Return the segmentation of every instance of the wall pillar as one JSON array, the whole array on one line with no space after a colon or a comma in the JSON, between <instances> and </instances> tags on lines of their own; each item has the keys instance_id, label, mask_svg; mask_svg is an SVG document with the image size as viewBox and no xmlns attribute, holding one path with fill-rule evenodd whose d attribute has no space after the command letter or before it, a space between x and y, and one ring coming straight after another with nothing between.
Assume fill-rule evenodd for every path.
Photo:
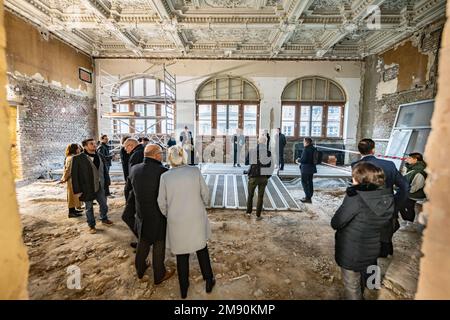
<instances>
[{"instance_id":1,"label":"wall pillar","mask_svg":"<svg viewBox=\"0 0 450 320\"><path fill-rule=\"evenodd\" d=\"M27 289L28 275L28 256L22 238L22 229L18 211L12 165L10 157L11 149L9 127L10 110L6 100L6 59L5 55L6 39L4 25L4 13L3 0L0 0L0 164L0 183L2 186L2 192L0 192L0 201L1 205L0 214L0 289L0 299L28 299Z\"/></svg>"},{"instance_id":2,"label":"wall pillar","mask_svg":"<svg viewBox=\"0 0 450 320\"><path fill-rule=\"evenodd\" d=\"M424 212L429 215L428 225L425 230L422 251L425 256L421 259L420 274L416 299L450 299L450 199L448 192L450 177L448 147L450 143L450 93L447 88L450 82L450 22L447 20L442 39L440 54L438 86L438 90L432 124L432 131L426 147L426 158L428 162L428 175L426 190L429 200L424 207ZM450 2L447 2L447 17L450 11Z\"/></svg>"}]
</instances>

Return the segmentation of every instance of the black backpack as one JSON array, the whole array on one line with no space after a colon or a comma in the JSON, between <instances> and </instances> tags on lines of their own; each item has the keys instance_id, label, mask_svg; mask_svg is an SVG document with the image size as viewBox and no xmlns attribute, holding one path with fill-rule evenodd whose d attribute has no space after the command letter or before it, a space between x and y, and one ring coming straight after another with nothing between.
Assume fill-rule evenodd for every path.
<instances>
[{"instance_id":1,"label":"black backpack","mask_svg":"<svg viewBox=\"0 0 450 320\"><path fill-rule=\"evenodd\" d=\"M315 148L314 147L313 156L313 164L316 165L320 164L322 161L322 152L320 152Z\"/></svg>"}]
</instances>

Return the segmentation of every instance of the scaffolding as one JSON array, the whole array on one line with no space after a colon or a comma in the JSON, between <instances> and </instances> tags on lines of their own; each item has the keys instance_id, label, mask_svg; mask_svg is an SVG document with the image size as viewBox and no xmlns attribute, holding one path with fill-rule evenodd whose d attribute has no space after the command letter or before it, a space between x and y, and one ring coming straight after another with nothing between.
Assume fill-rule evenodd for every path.
<instances>
[{"instance_id":1,"label":"scaffolding","mask_svg":"<svg viewBox=\"0 0 450 320\"><path fill-rule=\"evenodd\" d=\"M115 155L121 148L121 141L124 136L130 136L135 138L146 137L153 143L160 144L163 148L167 148L167 143L175 129L176 78L176 77L168 72L165 63L161 65L154 65L146 70L144 73L123 76L119 75L113 75L104 70L100 70L98 79L100 108L99 113L100 118L99 125L100 133L109 135L112 151ZM127 81L131 81L142 78L158 80L158 89L154 95L149 95L135 96L131 94L128 96L120 96L119 91L120 85ZM124 112L116 111L118 106L123 104L134 105L142 104L144 105L151 104L160 106L160 115L146 115L139 112L132 111ZM154 120L148 126L146 121L144 128L139 130L136 126L137 120ZM120 123L123 127L128 128L128 132L119 131ZM152 133L147 133L158 127L162 130L158 133L156 130ZM149 73L156 66L158 70Z\"/></svg>"}]
</instances>

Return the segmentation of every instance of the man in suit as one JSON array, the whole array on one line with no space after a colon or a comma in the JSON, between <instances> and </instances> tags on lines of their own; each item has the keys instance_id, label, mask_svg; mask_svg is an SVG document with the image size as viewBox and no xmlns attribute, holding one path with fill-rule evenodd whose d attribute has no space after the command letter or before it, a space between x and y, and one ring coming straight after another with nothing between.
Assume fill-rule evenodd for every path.
<instances>
[{"instance_id":1,"label":"man in suit","mask_svg":"<svg viewBox=\"0 0 450 320\"><path fill-rule=\"evenodd\" d=\"M394 186L398 187L398 192L394 195L395 207L394 215L391 221L382 231L380 257L386 257L393 254L393 247L392 240L393 234L399 229L398 216L398 211L407 200L409 192L409 186L406 180L397 169L394 163L391 161L379 159L374 156L375 152L375 142L371 139L362 139L358 145L358 149L362 157L361 159L351 164L353 166L362 161L371 163L382 169L385 175L385 186L393 192L394 192Z\"/></svg>"},{"instance_id":2,"label":"man in suit","mask_svg":"<svg viewBox=\"0 0 450 320\"><path fill-rule=\"evenodd\" d=\"M250 167L247 173L248 175L248 194L246 215L251 216L253 205L253 200L255 189L258 188L256 211L257 220L262 220L261 214L263 206L263 201L265 189L273 172L273 168L271 158L271 153L267 148L267 139L265 135L261 135L258 139L258 144L256 148L249 151L246 157L246 165L250 164Z\"/></svg>"},{"instance_id":3,"label":"man in suit","mask_svg":"<svg viewBox=\"0 0 450 320\"><path fill-rule=\"evenodd\" d=\"M126 206L130 206L136 210L136 222L138 237L138 242L135 260L136 271L139 279L143 277L145 272L148 267L146 259L150 251L151 246L153 245L152 258L152 264L155 284L159 284L168 279L174 274L175 270L167 271L164 264L165 256L166 224L167 225L166 217L162 215L157 202L161 174L169 170L162 165L162 151L161 147L155 144L150 144L145 147L143 163L137 164L132 167L127 183L128 185L129 195Z\"/></svg>"},{"instance_id":4,"label":"man in suit","mask_svg":"<svg viewBox=\"0 0 450 320\"><path fill-rule=\"evenodd\" d=\"M301 156L296 162L300 165L301 179L303 190L304 188L305 197L299 201L305 203L312 203L312 198L314 190L313 183L313 176L317 171L316 164L314 158L317 151L313 145L313 141L310 137L306 137L303 142L304 148L302 152Z\"/></svg>"},{"instance_id":5,"label":"man in suit","mask_svg":"<svg viewBox=\"0 0 450 320\"><path fill-rule=\"evenodd\" d=\"M123 136L121 140L121 144L122 146L120 150L120 156L122 168L123 169L125 184L126 182L129 174L128 169L129 155L126 151L124 145L125 141L131 137L129 136Z\"/></svg>"},{"instance_id":6,"label":"man in suit","mask_svg":"<svg viewBox=\"0 0 450 320\"><path fill-rule=\"evenodd\" d=\"M286 145L286 138L284 134L282 133L280 128L277 128L276 137L275 135L275 140L276 146L275 144L275 149L278 153L277 155L278 157L277 162L279 169L280 170L284 170L284 149Z\"/></svg>"},{"instance_id":7,"label":"man in suit","mask_svg":"<svg viewBox=\"0 0 450 320\"><path fill-rule=\"evenodd\" d=\"M96 233L96 223L93 210L93 200L97 201L100 207L100 219L103 225L111 225L114 223L108 219L108 210L107 201L104 190L105 176L105 167L102 159L96 152L96 144L93 138L83 140L82 145L85 151L73 157L72 170L71 174L73 191L74 193L80 200L85 202L85 206L87 221L89 228L89 232L92 234Z\"/></svg>"},{"instance_id":8,"label":"man in suit","mask_svg":"<svg viewBox=\"0 0 450 320\"><path fill-rule=\"evenodd\" d=\"M187 162L191 164L189 165L193 165L195 164L194 159L195 154L194 153L194 141L192 133L188 128L186 125L183 132L180 135L180 141L184 150L186 151L190 158Z\"/></svg>"},{"instance_id":9,"label":"man in suit","mask_svg":"<svg viewBox=\"0 0 450 320\"><path fill-rule=\"evenodd\" d=\"M110 175L109 175L111 164L112 166L112 156L110 152L110 148L108 144L109 140L108 136L105 134L103 135L102 135L100 140L100 144L97 149L97 153L102 157L103 162L105 166L105 192L106 196L111 196L111 193L109 188L110 184Z\"/></svg>"},{"instance_id":10,"label":"man in suit","mask_svg":"<svg viewBox=\"0 0 450 320\"><path fill-rule=\"evenodd\" d=\"M235 166L241 167L240 163L241 153L242 148L245 144L245 137L242 133L242 129L237 128L235 133L232 138L233 140L233 167L237 167Z\"/></svg>"},{"instance_id":11,"label":"man in suit","mask_svg":"<svg viewBox=\"0 0 450 320\"><path fill-rule=\"evenodd\" d=\"M131 175L131 170L134 165L138 164L143 162L144 158L144 146L138 142L139 141L133 138L129 138L124 142L124 146L125 150L129 155L128 166L128 171ZM128 225L130 229L137 238L138 236L136 228L136 224L135 215L136 211L132 204L126 207L122 215L122 220ZM129 187L128 181L129 177L128 176L126 183L124 191L125 197L128 201L129 193L128 187ZM137 242L133 242L130 244L134 249L137 245Z\"/></svg>"}]
</instances>

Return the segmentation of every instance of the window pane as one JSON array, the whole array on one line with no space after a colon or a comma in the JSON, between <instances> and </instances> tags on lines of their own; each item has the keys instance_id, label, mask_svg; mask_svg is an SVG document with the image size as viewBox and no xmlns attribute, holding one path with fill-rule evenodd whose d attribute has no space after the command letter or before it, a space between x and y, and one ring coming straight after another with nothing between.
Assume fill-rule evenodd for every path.
<instances>
[{"instance_id":1,"label":"window pane","mask_svg":"<svg viewBox=\"0 0 450 320\"><path fill-rule=\"evenodd\" d=\"M145 132L146 127L145 120L135 120L135 130L136 134L146 133Z\"/></svg>"},{"instance_id":2,"label":"window pane","mask_svg":"<svg viewBox=\"0 0 450 320\"><path fill-rule=\"evenodd\" d=\"M151 134L155 134L156 132L156 120L146 120L147 129L147 133Z\"/></svg>"},{"instance_id":3,"label":"window pane","mask_svg":"<svg viewBox=\"0 0 450 320\"><path fill-rule=\"evenodd\" d=\"M141 79L137 79L133 80L133 95L136 96L144 96L144 80L142 77Z\"/></svg>"},{"instance_id":4,"label":"window pane","mask_svg":"<svg viewBox=\"0 0 450 320\"><path fill-rule=\"evenodd\" d=\"M328 119L329 123L331 120L332 122L335 121L340 122L341 118L341 107L337 106L329 106L328 109Z\"/></svg>"},{"instance_id":5,"label":"window pane","mask_svg":"<svg viewBox=\"0 0 450 320\"><path fill-rule=\"evenodd\" d=\"M340 135L340 123L338 122L328 122L327 127L327 137L339 137Z\"/></svg>"},{"instance_id":6,"label":"window pane","mask_svg":"<svg viewBox=\"0 0 450 320\"><path fill-rule=\"evenodd\" d=\"M293 136L294 134L294 130L295 110L295 106L283 106L282 109L282 133L286 135L287 136Z\"/></svg>"},{"instance_id":7,"label":"window pane","mask_svg":"<svg viewBox=\"0 0 450 320\"><path fill-rule=\"evenodd\" d=\"M244 135L256 135L257 119L257 106L255 105L244 105Z\"/></svg>"},{"instance_id":8,"label":"window pane","mask_svg":"<svg viewBox=\"0 0 450 320\"><path fill-rule=\"evenodd\" d=\"M201 135L211 135L211 105L199 105L199 133Z\"/></svg>"},{"instance_id":9,"label":"window pane","mask_svg":"<svg viewBox=\"0 0 450 320\"><path fill-rule=\"evenodd\" d=\"M309 120L308 122L302 121L300 123L300 136L305 137L310 135L309 131L310 125Z\"/></svg>"},{"instance_id":10,"label":"window pane","mask_svg":"<svg viewBox=\"0 0 450 320\"><path fill-rule=\"evenodd\" d=\"M228 108L228 133L226 133L230 135L234 133L238 127L239 110L239 106L237 105L229 105Z\"/></svg>"},{"instance_id":11,"label":"window pane","mask_svg":"<svg viewBox=\"0 0 450 320\"><path fill-rule=\"evenodd\" d=\"M146 107L146 116L156 116L156 106L153 104L147 104ZM160 106L163 108L164 108L164 106Z\"/></svg>"},{"instance_id":12,"label":"window pane","mask_svg":"<svg viewBox=\"0 0 450 320\"><path fill-rule=\"evenodd\" d=\"M310 121L310 106L306 106L302 105L301 108L300 120L303 121Z\"/></svg>"},{"instance_id":13,"label":"window pane","mask_svg":"<svg viewBox=\"0 0 450 320\"><path fill-rule=\"evenodd\" d=\"M312 122L311 136L316 137L321 136L322 130L322 123L320 122Z\"/></svg>"},{"instance_id":14,"label":"window pane","mask_svg":"<svg viewBox=\"0 0 450 320\"><path fill-rule=\"evenodd\" d=\"M339 106L329 106L328 109L328 114L327 133L327 137L340 137L341 117L342 108Z\"/></svg>"},{"instance_id":15,"label":"window pane","mask_svg":"<svg viewBox=\"0 0 450 320\"><path fill-rule=\"evenodd\" d=\"M129 96L129 81L128 81L124 83L120 86L119 91L119 96L121 97L125 97Z\"/></svg>"},{"instance_id":16,"label":"window pane","mask_svg":"<svg viewBox=\"0 0 450 320\"><path fill-rule=\"evenodd\" d=\"M287 136L293 136L294 134L294 122L290 122L284 121L282 125L282 133L286 135Z\"/></svg>"},{"instance_id":17,"label":"window pane","mask_svg":"<svg viewBox=\"0 0 450 320\"><path fill-rule=\"evenodd\" d=\"M147 79L145 80L146 86L146 96L149 96L156 95L156 83L155 79Z\"/></svg>"},{"instance_id":18,"label":"window pane","mask_svg":"<svg viewBox=\"0 0 450 320\"><path fill-rule=\"evenodd\" d=\"M145 113L145 105L141 104L137 104L133 107L135 108L135 112L137 112L141 115L139 116L143 116L147 115Z\"/></svg>"},{"instance_id":19,"label":"window pane","mask_svg":"<svg viewBox=\"0 0 450 320\"><path fill-rule=\"evenodd\" d=\"M165 93L165 83L162 81L160 81L160 95L164 95Z\"/></svg>"},{"instance_id":20,"label":"window pane","mask_svg":"<svg viewBox=\"0 0 450 320\"><path fill-rule=\"evenodd\" d=\"M128 112L129 110L129 108L128 104L120 104L118 110L118 112Z\"/></svg>"},{"instance_id":21,"label":"window pane","mask_svg":"<svg viewBox=\"0 0 450 320\"><path fill-rule=\"evenodd\" d=\"M321 106L313 106L312 109L312 121L322 121L322 115L323 107Z\"/></svg>"},{"instance_id":22,"label":"window pane","mask_svg":"<svg viewBox=\"0 0 450 320\"><path fill-rule=\"evenodd\" d=\"M118 129L119 133L129 133L130 131L129 124L129 120L127 119L120 119L122 120L118 120Z\"/></svg>"},{"instance_id":23,"label":"window pane","mask_svg":"<svg viewBox=\"0 0 450 320\"><path fill-rule=\"evenodd\" d=\"M226 135L227 133L227 129L226 131L227 125L226 121L227 113L227 106L225 105L217 105L217 134L222 135Z\"/></svg>"}]
</instances>

